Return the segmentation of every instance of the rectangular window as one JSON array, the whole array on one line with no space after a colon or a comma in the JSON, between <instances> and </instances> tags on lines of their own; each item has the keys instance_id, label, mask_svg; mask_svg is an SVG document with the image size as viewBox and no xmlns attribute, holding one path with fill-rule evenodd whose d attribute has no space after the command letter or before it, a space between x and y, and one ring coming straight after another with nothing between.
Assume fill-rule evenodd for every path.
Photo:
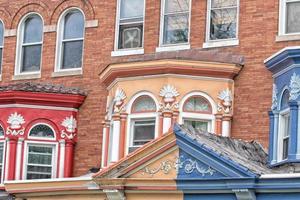
<instances>
[{"instance_id":1,"label":"rectangular window","mask_svg":"<svg viewBox=\"0 0 300 200\"><path fill-rule=\"evenodd\" d=\"M285 5L285 13L286 18L285 33L288 34L296 33L300 33L300 1L298 0L286 0Z\"/></svg>"},{"instance_id":2,"label":"rectangular window","mask_svg":"<svg viewBox=\"0 0 300 200\"><path fill-rule=\"evenodd\" d=\"M117 41L118 41L117 45L117 49L132 49L139 48L143 47L143 43L144 21L144 4L145 4L144 0L119 0L118 21L117 31L118 37Z\"/></svg>"},{"instance_id":3,"label":"rectangular window","mask_svg":"<svg viewBox=\"0 0 300 200\"><path fill-rule=\"evenodd\" d=\"M181 44L188 43L189 41L189 35L190 13L190 0L164 0L163 2L162 17L162 26L161 45Z\"/></svg>"},{"instance_id":4,"label":"rectangular window","mask_svg":"<svg viewBox=\"0 0 300 200\"><path fill-rule=\"evenodd\" d=\"M50 146L42 145L44 146L36 145L30 145L28 146L27 159L27 167L26 165L27 170L26 179L48 179L53 177L54 156L54 146Z\"/></svg>"},{"instance_id":5,"label":"rectangular window","mask_svg":"<svg viewBox=\"0 0 300 200\"><path fill-rule=\"evenodd\" d=\"M188 126L192 126L194 129L198 129L202 131L206 131L206 132L208 131L209 123L210 122L202 120L186 119L188 120L184 120L184 125Z\"/></svg>"},{"instance_id":6,"label":"rectangular window","mask_svg":"<svg viewBox=\"0 0 300 200\"><path fill-rule=\"evenodd\" d=\"M3 167L4 153L4 144L2 141L0 144L0 182L2 182L3 178L2 180L3 176L2 178L3 171Z\"/></svg>"},{"instance_id":7,"label":"rectangular window","mask_svg":"<svg viewBox=\"0 0 300 200\"><path fill-rule=\"evenodd\" d=\"M283 130L282 137L283 135L282 141L283 139L282 144L282 160L284 160L288 158L289 139L290 131L290 115L288 114L282 116L282 132Z\"/></svg>"},{"instance_id":8,"label":"rectangular window","mask_svg":"<svg viewBox=\"0 0 300 200\"><path fill-rule=\"evenodd\" d=\"M207 40L211 41L218 40L233 39L237 39L238 14L238 0L211 0L207 3L209 3L208 8L209 8L208 15L208 23L209 27L207 29L208 33Z\"/></svg>"}]
</instances>

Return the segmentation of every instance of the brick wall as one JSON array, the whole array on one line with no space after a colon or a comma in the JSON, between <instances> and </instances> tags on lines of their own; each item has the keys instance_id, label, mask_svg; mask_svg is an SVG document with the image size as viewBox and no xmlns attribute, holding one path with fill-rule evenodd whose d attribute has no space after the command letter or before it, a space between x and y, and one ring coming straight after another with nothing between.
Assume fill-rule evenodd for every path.
<instances>
[{"instance_id":1,"label":"brick wall","mask_svg":"<svg viewBox=\"0 0 300 200\"><path fill-rule=\"evenodd\" d=\"M59 83L68 86L78 86L88 91L88 96L79 113L79 129L78 142L75 153L75 175L82 175L90 168L100 165L101 154L102 132L101 122L104 118L107 92L100 82L98 75L101 70L112 60L110 55L114 45L115 14L116 6L116 0L22 0L15 1L0 0L0 18L4 21L6 29L16 29L19 21L27 12L36 11L42 15L46 25L57 25L58 18L62 11L69 7L80 7L85 13L87 20L98 19L99 27L86 29L84 53L83 75L54 78L50 77L54 68L56 40L56 32L45 33L42 57L42 78L33 81ZM272 80L271 73L264 68L263 60L285 46L300 45L300 41L290 42L275 42L278 26L278 8L279 0L242 0L240 4L239 33L240 45L235 47L208 49L202 51L225 51L237 53L245 56L245 65L241 73L235 80L236 87L233 126L233 137L250 140L255 139L267 147L268 143L268 117L267 113L271 104ZM145 39L145 54L153 53L158 45L160 18L160 0L146 0ZM206 1L192 0L191 41L192 48L201 49L205 39ZM4 46L2 82L0 84L6 84L12 82L12 77L14 70L16 46L16 36L5 37ZM127 59L123 57L118 59Z\"/></svg>"}]
</instances>

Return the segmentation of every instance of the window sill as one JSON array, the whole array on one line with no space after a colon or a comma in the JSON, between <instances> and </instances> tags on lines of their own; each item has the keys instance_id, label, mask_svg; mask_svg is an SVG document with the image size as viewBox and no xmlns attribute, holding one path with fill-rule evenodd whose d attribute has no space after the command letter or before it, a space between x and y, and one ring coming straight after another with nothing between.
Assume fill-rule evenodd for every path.
<instances>
[{"instance_id":1,"label":"window sill","mask_svg":"<svg viewBox=\"0 0 300 200\"><path fill-rule=\"evenodd\" d=\"M137 55L144 54L144 49L123 49L125 50L120 50L112 51L111 54L112 57L123 56L133 55Z\"/></svg>"},{"instance_id":2,"label":"window sill","mask_svg":"<svg viewBox=\"0 0 300 200\"><path fill-rule=\"evenodd\" d=\"M12 79L13 80L22 80L33 79L37 79L41 78L41 74L39 73L35 73L37 74L22 74L14 75Z\"/></svg>"},{"instance_id":3,"label":"window sill","mask_svg":"<svg viewBox=\"0 0 300 200\"><path fill-rule=\"evenodd\" d=\"M52 77L60 77L69 76L73 76L82 75L82 69L73 69L75 70L60 71L54 72L52 73Z\"/></svg>"},{"instance_id":4,"label":"window sill","mask_svg":"<svg viewBox=\"0 0 300 200\"><path fill-rule=\"evenodd\" d=\"M232 40L227 40L211 41L206 42L203 44L203 48L211 48L222 47L231 46L235 46L239 45L239 40L237 39L230 39Z\"/></svg>"},{"instance_id":5,"label":"window sill","mask_svg":"<svg viewBox=\"0 0 300 200\"><path fill-rule=\"evenodd\" d=\"M293 35L280 35L276 36L276 42L291 41L300 40L300 34L295 34Z\"/></svg>"},{"instance_id":6,"label":"window sill","mask_svg":"<svg viewBox=\"0 0 300 200\"><path fill-rule=\"evenodd\" d=\"M156 52L160 52L173 51L177 51L190 49L190 44L182 44L184 45L180 45L164 46L158 47L156 48Z\"/></svg>"}]
</instances>

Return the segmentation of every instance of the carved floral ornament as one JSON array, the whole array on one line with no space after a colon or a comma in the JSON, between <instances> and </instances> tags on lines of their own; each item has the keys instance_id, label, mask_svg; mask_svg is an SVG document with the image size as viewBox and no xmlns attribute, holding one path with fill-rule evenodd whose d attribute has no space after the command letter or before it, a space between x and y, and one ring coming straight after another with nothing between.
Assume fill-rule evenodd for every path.
<instances>
[{"instance_id":1,"label":"carved floral ornament","mask_svg":"<svg viewBox=\"0 0 300 200\"><path fill-rule=\"evenodd\" d=\"M75 135L76 137L77 120L72 116L68 117L66 117L63 121L61 125L66 129L64 130L62 130L61 133L61 138L65 139L66 138L70 140L74 139Z\"/></svg>"},{"instance_id":2,"label":"carved floral ornament","mask_svg":"<svg viewBox=\"0 0 300 200\"><path fill-rule=\"evenodd\" d=\"M271 108L272 110L276 110L278 107L278 96L277 98L278 92L276 84L273 84L273 88L272 99L272 104Z\"/></svg>"},{"instance_id":3,"label":"carved floral ornament","mask_svg":"<svg viewBox=\"0 0 300 200\"><path fill-rule=\"evenodd\" d=\"M165 111L167 111L178 110L179 106L179 104L176 100L176 96L177 97L180 95L176 88L174 86L167 84L169 85L165 85L160 91L160 94L159 94L162 98L163 102L161 103L160 104L160 110Z\"/></svg>"},{"instance_id":4,"label":"carved floral ornament","mask_svg":"<svg viewBox=\"0 0 300 200\"><path fill-rule=\"evenodd\" d=\"M12 114L11 114L8 119L7 122L9 125L7 128L6 134L9 135L17 136L18 135L24 135L25 129L25 128L21 126L25 123L24 117L16 112Z\"/></svg>"},{"instance_id":5,"label":"carved floral ornament","mask_svg":"<svg viewBox=\"0 0 300 200\"><path fill-rule=\"evenodd\" d=\"M290 100L297 100L297 99L300 95L300 76L295 73L293 73L293 74L290 81Z\"/></svg>"},{"instance_id":6,"label":"carved floral ornament","mask_svg":"<svg viewBox=\"0 0 300 200\"><path fill-rule=\"evenodd\" d=\"M159 166L154 168L146 167L141 170L142 175L148 174L149 175L153 176L158 173L161 172L165 174L169 174L171 171L176 170L177 175L178 174L180 169L183 169L184 174L190 174L194 172L196 172L202 175L203 177L207 175L212 176L217 172L209 166L208 167L200 165L196 160L193 160L189 158L185 160L183 156L179 157L181 158L176 158L175 161L165 160L160 162Z\"/></svg>"},{"instance_id":7,"label":"carved floral ornament","mask_svg":"<svg viewBox=\"0 0 300 200\"><path fill-rule=\"evenodd\" d=\"M233 100L231 91L228 88L224 90L219 93L218 97L221 101L222 102L218 103L218 110L219 112L223 111L226 114L230 114L232 106L232 100Z\"/></svg>"},{"instance_id":8,"label":"carved floral ornament","mask_svg":"<svg viewBox=\"0 0 300 200\"><path fill-rule=\"evenodd\" d=\"M122 89L118 88L116 91L115 96L113 102L114 100L114 112L119 113L117 112L121 112L124 108L124 100L127 98L125 93Z\"/></svg>"}]
</instances>

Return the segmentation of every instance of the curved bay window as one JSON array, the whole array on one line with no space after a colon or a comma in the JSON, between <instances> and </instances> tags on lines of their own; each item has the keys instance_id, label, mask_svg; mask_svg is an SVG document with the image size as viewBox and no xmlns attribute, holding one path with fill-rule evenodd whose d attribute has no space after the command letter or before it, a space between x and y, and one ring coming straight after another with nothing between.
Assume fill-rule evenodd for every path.
<instances>
[{"instance_id":1,"label":"curved bay window","mask_svg":"<svg viewBox=\"0 0 300 200\"><path fill-rule=\"evenodd\" d=\"M29 141L26 141L25 151L26 151L24 163L24 179L43 179L54 178L56 175L56 168L57 158L56 154L57 150L57 144L52 142L55 138L55 133L52 127L48 125L44 124L37 124L30 129L28 136ZM40 140L51 140L49 141L45 141L41 142Z\"/></svg>"},{"instance_id":2,"label":"curved bay window","mask_svg":"<svg viewBox=\"0 0 300 200\"><path fill-rule=\"evenodd\" d=\"M208 100L201 96L192 96L185 101L183 105L182 112L182 119L183 123L187 126L191 126L196 129L198 129L204 131L212 131L212 108L210 103Z\"/></svg>"},{"instance_id":3,"label":"curved bay window","mask_svg":"<svg viewBox=\"0 0 300 200\"><path fill-rule=\"evenodd\" d=\"M156 126L156 119L157 113L156 115L157 107L155 102L150 96L146 95L144 95L137 98L132 105L131 109L130 120L130 134L129 149L129 153L133 151L137 148L145 144L155 138Z\"/></svg>"}]
</instances>

